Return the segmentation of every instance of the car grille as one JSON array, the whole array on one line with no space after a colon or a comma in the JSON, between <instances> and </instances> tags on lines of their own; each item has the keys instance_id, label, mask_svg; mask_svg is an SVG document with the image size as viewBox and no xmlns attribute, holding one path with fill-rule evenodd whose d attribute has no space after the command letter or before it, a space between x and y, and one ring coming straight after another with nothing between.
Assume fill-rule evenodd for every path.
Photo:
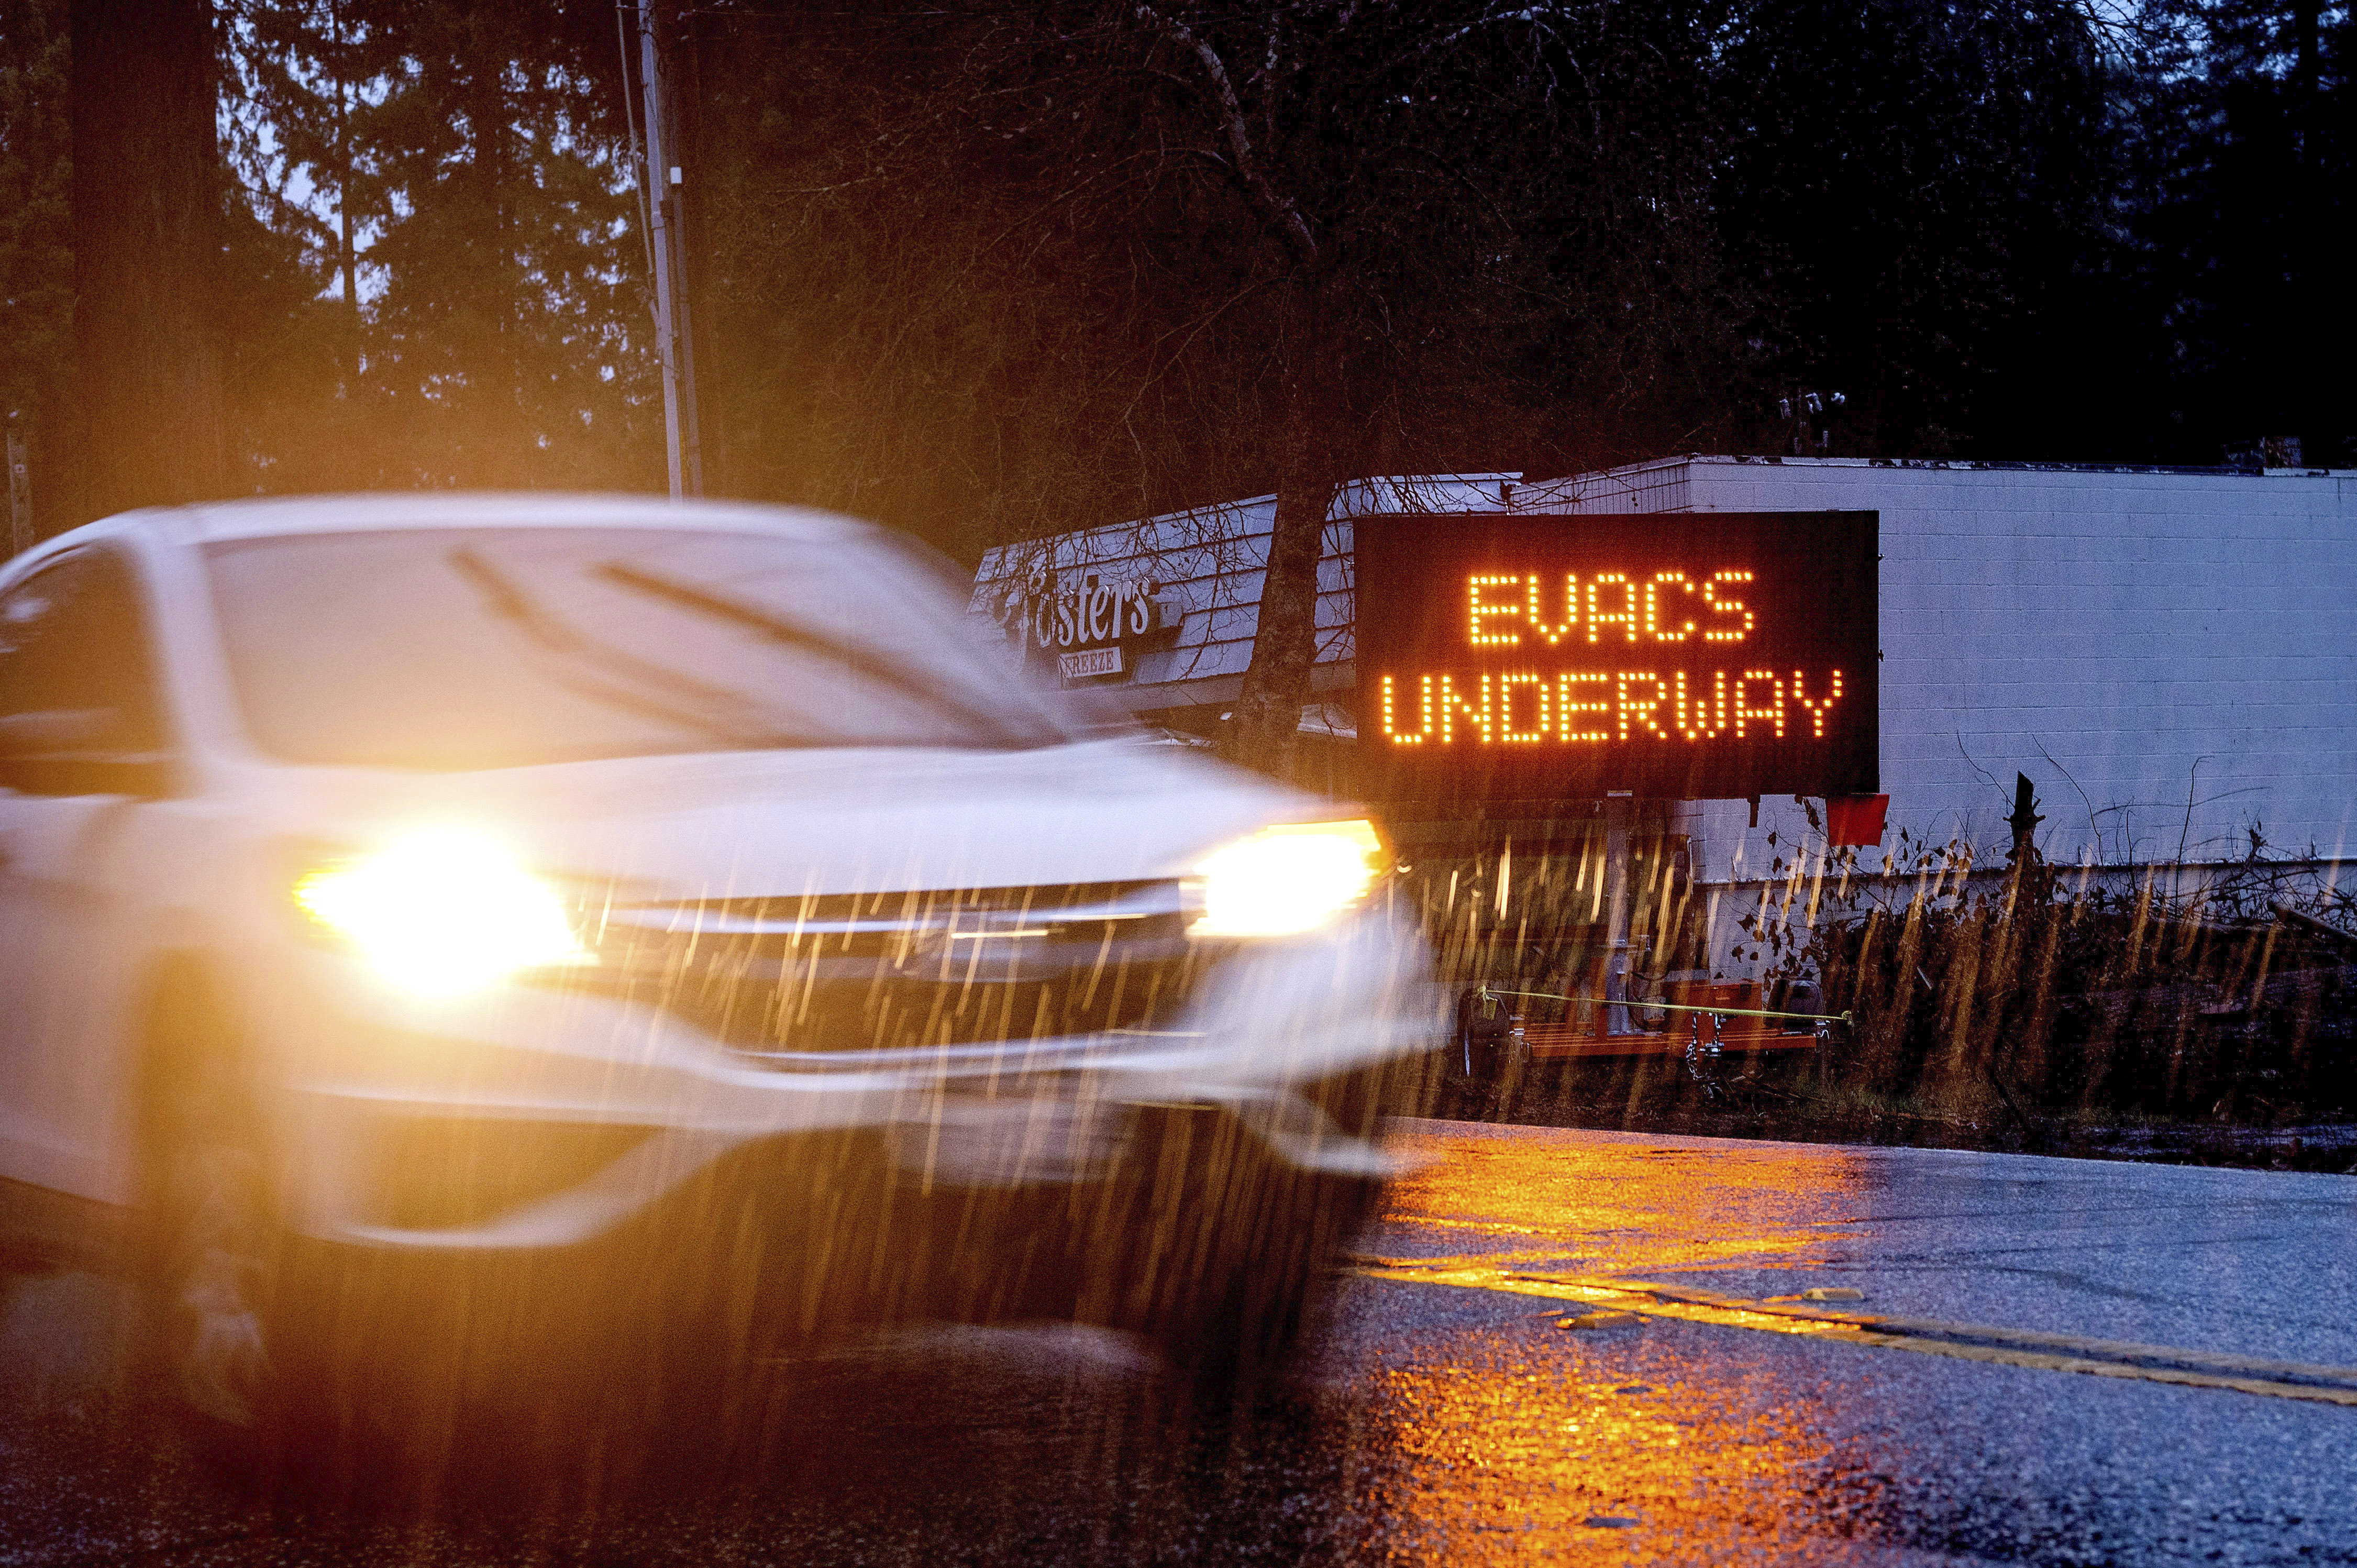
<instances>
[{"instance_id":1,"label":"car grille","mask_svg":"<svg viewBox=\"0 0 2357 1568\"><path fill-rule=\"evenodd\" d=\"M597 963L552 973L548 981L662 1008L742 1052L790 1067L814 1055L989 1046L1116 1032L1145 1036L1175 1030L1200 970L1212 955L1185 935L1192 912L1178 882L1160 881L608 906L587 920Z\"/></svg>"}]
</instances>

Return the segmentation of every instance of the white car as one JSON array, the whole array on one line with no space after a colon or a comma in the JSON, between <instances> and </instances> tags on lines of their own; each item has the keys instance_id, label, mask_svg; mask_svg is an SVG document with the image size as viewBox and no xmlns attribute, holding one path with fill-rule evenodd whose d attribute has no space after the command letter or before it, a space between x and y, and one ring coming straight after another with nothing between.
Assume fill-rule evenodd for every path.
<instances>
[{"instance_id":1,"label":"white car","mask_svg":"<svg viewBox=\"0 0 2357 1568\"><path fill-rule=\"evenodd\" d=\"M1283 1337L1386 1165L1373 1135L1377 1089L1436 1039L1426 947L1409 913L1393 910L1377 833L1333 804L1087 721L971 638L960 585L921 552L865 524L816 511L611 498L423 495L253 501L124 514L50 541L0 571L0 1187L45 1227L123 1216L151 1288L157 1347L185 1404L231 1429L305 1402L352 1409L404 1345L451 1368L662 1358L681 1308L705 1313L694 1359L728 1365L842 1326L920 1316L1080 1320L1143 1331L1170 1353L1212 1362Z\"/></svg>"}]
</instances>

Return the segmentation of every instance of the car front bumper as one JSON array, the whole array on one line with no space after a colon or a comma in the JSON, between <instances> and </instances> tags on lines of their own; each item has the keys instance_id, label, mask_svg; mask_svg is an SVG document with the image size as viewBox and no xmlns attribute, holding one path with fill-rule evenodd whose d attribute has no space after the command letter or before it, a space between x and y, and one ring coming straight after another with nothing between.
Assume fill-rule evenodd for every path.
<instances>
[{"instance_id":1,"label":"car front bumper","mask_svg":"<svg viewBox=\"0 0 2357 1568\"><path fill-rule=\"evenodd\" d=\"M462 1003L405 1003L378 990L348 961L311 951L270 1019L285 1073L289 1216L313 1240L412 1253L551 1251L584 1247L689 1200L727 1173L727 1187L759 1191L771 1217L802 1206L792 1194L825 1188L807 1173L812 1161L842 1163L893 1194L1022 1194L1027 1207L1111 1190L1167 1155L1170 1125L1218 1125L1272 1166L1346 1183L1379 1180L1392 1166L1372 1135L1377 1084L1414 1072L1442 1032L1426 946L1413 927L1370 910L1312 938L1242 947L1211 968L1178 1027L929 1050L844 1052L817 1069L784 1071L755 1062L651 1007L514 986ZM780 1187L760 1173L799 1168Z\"/></svg>"}]
</instances>

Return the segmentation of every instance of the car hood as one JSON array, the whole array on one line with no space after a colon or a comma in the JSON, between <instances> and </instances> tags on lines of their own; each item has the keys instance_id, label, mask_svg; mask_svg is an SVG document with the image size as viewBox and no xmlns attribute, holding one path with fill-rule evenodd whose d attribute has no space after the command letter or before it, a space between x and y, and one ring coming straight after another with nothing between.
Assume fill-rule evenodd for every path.
<instances>
[{"instance_id":1,"label":"car hood","mask_svg":"<svg viewBox=\"0 0 2357 1568\"><path fill-rule=\"evenodd\" d=\"M280 798L267 814L299 837L357 851L418 827L464 825L510 844L526 862L549 872L614 880L628 897L663 899L1047 885L1155 878L1182 874L1220 843L1269 823L1339 814L1332 804L1169 747L1123 738L1017 752L870 749L634 757L470 774L423 775L354 769L274 769Z\"/></svg>"}]
</instances>

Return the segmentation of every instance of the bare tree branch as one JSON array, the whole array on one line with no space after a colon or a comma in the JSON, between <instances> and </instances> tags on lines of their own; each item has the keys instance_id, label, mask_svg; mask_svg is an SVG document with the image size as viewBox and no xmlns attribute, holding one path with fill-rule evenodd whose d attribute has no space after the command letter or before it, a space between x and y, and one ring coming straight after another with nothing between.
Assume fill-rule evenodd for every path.
<instances>
[{"instance_id":1,"label":"bare tree branch","mask_svg":"<svg viewBox=\"0 0 2357 1568\"><path fill-rule=\"evenodd\" d=\"M1257 202L1276 223L1302 261L1314 265L1320 258L1319 246L1295 202L1272 186L1254 154L1243 106L1218 51L1178 19L1163 16L1146 5L1136 5L1133 10L1140 21L1199 59L1217 97L1221 122L1232 151L1235 172Z\"/></svg>"}]
</instances>

